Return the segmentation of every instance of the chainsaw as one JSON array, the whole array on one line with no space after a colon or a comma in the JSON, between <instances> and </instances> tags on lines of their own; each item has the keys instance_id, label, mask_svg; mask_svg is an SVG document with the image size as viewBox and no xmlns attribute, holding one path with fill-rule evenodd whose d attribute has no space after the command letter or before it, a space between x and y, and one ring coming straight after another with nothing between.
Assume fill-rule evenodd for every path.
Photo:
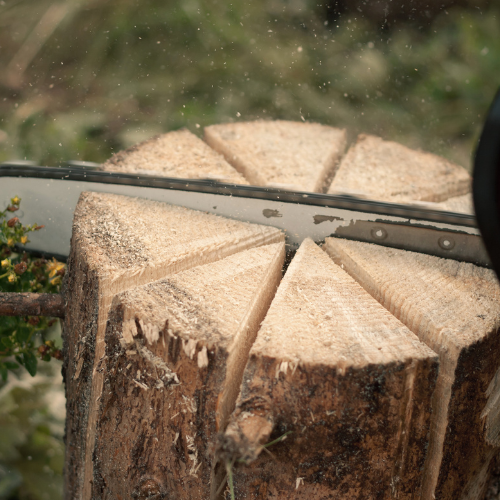
<instances>
[{"instance_id":1,"label":"chainsaw","mask_svg":"<svg viewBox=\"0 0 500 500\"><path fill-rule=\"evenodd\" d=\"M21 219L44 222L47 230L31 234L26 249L34 253L53 256L63 260L69 255L73 213L81 192L88 191L112 193L164 202L243 221L274 226L284 231L288 248L293 251L308 236L318 243L329 237L346 238L448 258L493 268L500 274L500 91L491 106L476 152L473 179L473 195L476 216L431 209L418 204L397 204L365 199L349 195L330 195L262 187L229 184L208 180L198 180L115 173L99 171L99 165L86 162L70 162L60 167L46 167L17 162L0 164L0 200L7 200L14 194L22 199Z\"/></svg>"}]
</instances>

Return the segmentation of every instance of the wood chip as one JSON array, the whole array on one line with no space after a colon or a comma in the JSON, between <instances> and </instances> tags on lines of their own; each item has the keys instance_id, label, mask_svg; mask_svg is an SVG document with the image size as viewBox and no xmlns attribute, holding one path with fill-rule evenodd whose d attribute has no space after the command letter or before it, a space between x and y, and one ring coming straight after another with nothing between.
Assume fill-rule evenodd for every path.
<instances>
[{"instance_id":1,"label":"wood chip","mask_svg":"<svg viewBox=\"0 0 500 500\"><path fill-rule=\"evenodd\" d=\"M259 186L278 187L283 189L316 192L325 192L332 178L339 159L345 148L346 139L344 130L313 123L302 123L279 121L261 121L214 125L205 128L205 139L207 143L226 158L251 184Z\"/></svg>"},{"instance_id":2,"label":"wood chip","mask_svg":"<svg viewBox=\"0 0 500 500\"><path fill-rule=\"evenodd\" d=\"M223 157L214 151L195 135L185 129L160 135L118 153L102 165L103 170L113 172L195 179L209 179L227 183L248 184L244 177L226 162Z\"/></svg>"},{"instance_id":3,"label":"wood chip","mask_svg":"<svg viewBox=\"0 0 500 500\"><path fill-rule=\"evenodd\" d=\"M373 296L440 356L439 376L432 402L431 438L425 466L425 480L422 498L451 499L480 499L488 481L490 463L500 444L500 415L495 405L500 397L499 370L500 362L500 288L493 271L462 262L347 240L329 238L326 242L326 251L352 275Z\"/></svg>"},{"instance_id":4,"label":"wood chip","mask_svg":"<svg viewBox=\"0 0 500 500\"><path fill-rule=\"evenodd\" d=\"M387 497L413 499L422 485L422 471L430 421L430 402L437 373L437 356L339 267L308 238L301 246L289 267L259 332L243 377L241 396L219 449L220 461L234 463L234 480L237 498L361 498ZM262 452L262 445L288 433L285 441L280 441L269 448L272 456ZM234 459L252 462L243 466Z\"/></svg>"},{"instance_id":5,"label":"wood chip","mask_svg":"<svg viewBox=\"0 0 500 500\"><path fill-rule=\"evenodd\" d=\"M158 489L172 499L210 498L213 452L217 431L225 428L229 414L233 410L250 348L280 280L284 256L284 243L278 243L241 252L214 263L199 266L166 279L131 289L115 297L109 317L106 335L106 354L109 358L97 426L94 478L94 498L99 497L104 489L110 498L130 498L130 491L140 490L141 481L146 477L154 477ZM141 373L140 382L131 377L125 368L131 361ZM134 345L140 356L132 358L126 354L129 347ZM141 430L147 430L147 437Z\"/></svg>"},{"instance_id":6,"label":"wood chip","mask_svg":"<svg viewBox=\"0 0 500 500\"><path fill-rule=\"evenodd\" d=\"M355 194L361 193L373 199L392 202L409 202L413 200L439 202L469 193L471 180L465 169L433 154L412 150L400 144L369 135L360 135L357 141L349 150L341 162L328 193L345 192Z\"/></svg>"}]
</instances>

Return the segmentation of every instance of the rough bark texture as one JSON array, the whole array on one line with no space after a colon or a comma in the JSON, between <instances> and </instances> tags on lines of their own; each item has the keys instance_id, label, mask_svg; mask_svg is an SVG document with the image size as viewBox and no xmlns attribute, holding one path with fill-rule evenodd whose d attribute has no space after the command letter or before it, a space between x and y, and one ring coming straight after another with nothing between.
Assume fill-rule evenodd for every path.
<instances>
[{"instance_id":1,"label":"rough bark texture","mask_svg":"<svg viewBox=\"0 0 500 500\"><path fill-rule=\"evenodd\" d=\"M335 499L442 499L477 500L483 495L500 441L499 292L490 272L447 261L348 242L345 247L328 242L327 249L387 310L374 300L311 241L306 242L292 262L248 358L249 351L278 279L282 248L261 268L252 259L271 244L282 244L283 235L273 228L242 223L178 207L107 194L84 193L77 207L65 290L64 365L67 398L66 499L216 499L223 484L226 463L232 464L237 498ZM334 192L362 193L365 197L396 202L420 201L445 210L470 212L470 176L460 167L438 157L371 136L360 136L338 166L345 147L345 131L317 124L259 121L211 126L204 131L208 145L186 130L161 135L116 155L103 165L104 170L137 174L198 178L316 192ZM240 399L227 430L226 425L240 389ZM287 434L265 451L262 445Z\"/></svg>"},{"instance_id":2,"label":"rough bark texture","mask_svg":"<svg viewBox=\"0 0 500 500\"><path fill-rule=\"evenodd\" d=\"M357 141L349 150L341 162L328 193L343 192L361 193L373 199L396 202L408 202L414 200L440 202L450 198L466 194L470 189L470 176L463 168L433 154L412 150L400 144L369 135L360 135Z\"/></svg>"},{"instance_id":3,"label":"rough bark texture","mask_svg":"<svg viewBox=\"0 0 500 500\"><path fill-rule=\"evenodd\" d=\"M63 318L65 313L64 308L64 301L62 295L58 294L17 293L0 293L0 316L42 316Z\"/></svg>"},{"instance_id":4,"label":"rough bark texture","mask_svg":"<svg viewBox=\"0 0 500 500\"><path fill-rule=\"evenodd\" d=\"M171 278L125 292L114 299L106 334L106 353L107 361L104 388L101 400L96 443L93 498L130 498L131 491L140 497L147 488L156 488L157 498L180 499L209 499L210 493L215 434L225 428L227 417L233 409L249 350L279 282L284 258L284 243L248 250L219 261L179 273Z\"/></svg>"},{"instance_id":5,"label":"rough bark texture","mask_svg":"<svg viewBox=\"0 0 500 500\"><path fill-rule=\"evenodd\" d=\"M161 203L107 194L83 193L75 211L71 249L68 266L65 298L67 305L64 327L64 371L67 401L65 481L65 498L87 499L91 497L93 469L93 453L98 405L101 395L103 378L106 368L104 336L108 312L114 295L127 289L203 264L219 260L242 250L283 240L283 235L274 228L244 223Z\"/></svg>"},{"instance_id":6,"label":"rough bark texture","mask_svg":"<svg viewBox=\"0 0 500 500\"><path fill-rule=\"evenodd\" d=\"M437 355L423 344L401 323L375 301L310 240L305 240L290 265L260 330L244 374L241 394L230 424L220 443L219 456L222 463L233 463L235 488L239 499L285 498L289 499L360 498L419 498L430 423L430 402L437 374ZM271 448L273 458L262 452L262 445L286 432L292 433ZM234 460L251 462L257 456L257 460L246 466Z\"/></svg>"},{"instance_id":7,"label":"rough bark texture","mask_svg":"<svg viewBox=\"0 0 500 500\"><path fill-rule=\"evenodd\" d=\"M327 189L332 179L339 160L345 149L346 131L313 123L298 123L286 121L256 121L208 126L205 130L205 139L210 146L224 155L228 162L241 172L252 185L276 187L291 190L323 192Z\"/></svg>"},{"instance_id":8,"label":"rough bark texture","mask_svg":"<svg viewBox=\"0 0 500 500\"><path fill-rule=\"evenodd\" d=\"M431 439L425 466L424 499L481 499L486 489L492 457L498 452L500 421L497 403L500 396L500 388L498 370L500 366L500 289L493 271L477 267L471 264L357 242L327 238L326 251L339 263L378 300L440 356L440 371L432 403Z\"/></svg>"}]
</instances>

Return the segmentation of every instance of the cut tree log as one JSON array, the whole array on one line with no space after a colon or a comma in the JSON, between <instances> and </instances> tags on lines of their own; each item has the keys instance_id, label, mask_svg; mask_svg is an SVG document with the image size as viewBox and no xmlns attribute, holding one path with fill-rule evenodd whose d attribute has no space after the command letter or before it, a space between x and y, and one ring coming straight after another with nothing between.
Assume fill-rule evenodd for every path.
<instances>
[{"instance_id":1,"label":"cut tree log","mask_svg":"<svg viewBox=\"0 0 500 500\"><path fill-rule=\"evenodd\" d=\"M238 403L226 432L220 441L219 456L221 461L232 465L237 499L386 498L410 499L419 497L431 416L430 403L438 368L437 356L328 257L313 241L306 238L289 266L251 350ZM286 439L270 449L272 456L262 452L264 444L288 432ZM243 466L238 461L253 462Z\"/></svg>"},{"instance_id":2,"label":"cut tree log","mask_svg":"<svg viewBox=\"0 0 500 500\"><path fill-rule=\"evenodd\" d=\"M387 260L386 249L371 250L362 265L345 250L346 269L392 312L387 311L310 241L306 241L291 264L248 359L248 351L278 281L283 235L273 228L237 222L165 204L105 194L84 193L77 207L65 293L64 364L67 399L66 499L137 498L216 499L224 483L225 463L233 464L237 498L340 498L345 499L374 498L479 500L489 475L490 459L500 448L500 374L498 358L499 291L490 271L403 252ZM345 131L315 124L286 122L255 122L208 126L204 138L215 151L187 131L170 132L113 156L102 168L109 171L219 180L319 192L326 190L345 147ZM470 179L466 171L441 158L374 137L361 136L343 160L329 192L342 191L393 202L421 202L433 207L466 212ZM226 425L240 387L240 399L227 430ZM263 445L292 431L268 450ZM332 249L344 244L327 241L329 252L339 258ZM238 457L249 463L232 463ZM248 360L241 387L242 370Z\"/></svg>"},{"instance_id":3,"label":"cut tree log","mask_svg":"<svg viewBox=\"0 0 500 500\"><path fill-rule=\"evenodd\" d=\"M373 199L394 202L409 202L414 200L438 202L469 193L471 180L465 169L433 154L415 151L397 143L368 135L360 135L357 141L349 150L341 162L328 192L332 194L342 192L356 194L360 193Z\"/></svg>"},{"instance_id":4,"label":"cut tree log","mask_svg":"<svg viewBox=\"0 0 500 500\"><path fill-rule=\"evenodd\" d=\"M492 459L499 449L500 415L498 404L500 393L500 288L493 271L465 263L358 242L329 238L325 245L326 251L339 263L373 296L440 356L440 372L432 402L431 438L424 471L423 499L459 500L475 500L483 497L488 480Z\"/></svg>"},{"instance_id":5,"label":"cut tree log","mask_svg":"<svg viewBox=\"0 0 500 500\"><path fill-rule=\"evenodd\" d=\"M345 150L346 136L345 130L338 129L314 123L305 123L285 121L257 121L253 122L241 122L229 124L213 125L205 128L204 139L213 148L220 153L253 185L322 193L326 191L332 179L339 160Z\"/></svg>"},{"instance_id":6,"label":"cut tree log","mask_svg":"<svg viewBox=\"0 0 500 500\"><path fill-rule=\"evenodd\" d=\"M103 378L106 366L104 336L108 311L114 295L134 286L145 284L192 267L216 261L249 248L283 241L283 234L275 228L245 223L162 203L108 194L82 193L74 214L73 233L64 294L67 302L64 326L64 372L67 402L65 479L65 497L69 499L91 499L93 472L93 459L98 403L101 397Z\"/></svg>"},{"instance_id":7,"label":"cut tree log","mask_svg":"<svg viewBox=\"0 0 500 500\"><path fill-rule=\"evenodd\" d=\"M178 130L154 137L144 142L116 154L102 165L101 169L106 171L144 175L150 175L197 179L208 179L237 184L248 184L244 177L225 161L223 157L205 144L202 140L187 130Z\"/></svg>"},{"instance_id":8,"label":"cut tree log","mask_svg":"<svg viewBox=\"0 0 500 500\"><path fill-rule=\"evenodd\" d=\"M107 362L97 427L93 489L93 498L130 498L131 491L141 499L145 489L157 491L158 498L195 499L208 499L213 481L212 466L216 432L223 430L235 403L249 351L280 280L284 256L284 242L241 252L214 263L199 266L166 279L129 290L115 297L109 317L105 340Z\"/></svg>"}]
</instances>

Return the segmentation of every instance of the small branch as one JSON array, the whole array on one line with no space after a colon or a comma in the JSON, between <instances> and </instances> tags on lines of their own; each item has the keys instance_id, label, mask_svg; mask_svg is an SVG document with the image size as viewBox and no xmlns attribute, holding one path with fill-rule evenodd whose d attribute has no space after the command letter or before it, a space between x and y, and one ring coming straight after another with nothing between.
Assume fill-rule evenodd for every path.
<instances>
[{"instance_id":1,"label":"small branch","mask_svg":"<svg viewBox=\"0 0 500 500\"><path fill-rule=\"evenodd\" d=\"M42 316L64 318L65 312L64 301L62 295L45 293L46 294L26 293L0 293L0 316Z\"/></svg>"}]
</instances>

